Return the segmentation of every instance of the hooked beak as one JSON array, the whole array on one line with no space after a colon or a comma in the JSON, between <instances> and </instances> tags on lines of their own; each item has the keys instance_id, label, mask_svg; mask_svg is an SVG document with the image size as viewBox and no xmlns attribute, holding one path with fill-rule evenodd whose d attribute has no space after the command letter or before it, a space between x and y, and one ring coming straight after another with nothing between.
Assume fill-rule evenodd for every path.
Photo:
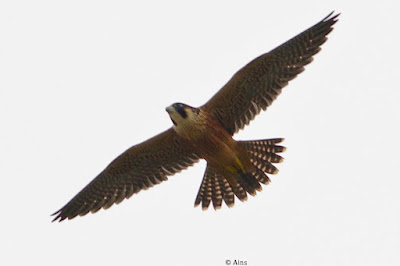
<instances>
[{"instance_id":1,"label":"hooked beak","mask_svg":"<svg viewBox=\"0 0 400 266\"><path fill-rule=\"evenodd\" d=\"M171 114L174 110L173 106L172 105L167 107L166 107L165 111L166 109L166 111L169 115L171 120L175 126L177 126L176 122L172 119Z\"/></svg>"},{"instance_id":2,"label":"hooked beak","mask_svg":"<svg viewBox=\"0 0 400 266\"><path fill-rule=\"evenodd\" d=\"M165 110L170 114L174 109L172 106L168 106L168 108L167 106Z\"/></svg>"}]
</instances>

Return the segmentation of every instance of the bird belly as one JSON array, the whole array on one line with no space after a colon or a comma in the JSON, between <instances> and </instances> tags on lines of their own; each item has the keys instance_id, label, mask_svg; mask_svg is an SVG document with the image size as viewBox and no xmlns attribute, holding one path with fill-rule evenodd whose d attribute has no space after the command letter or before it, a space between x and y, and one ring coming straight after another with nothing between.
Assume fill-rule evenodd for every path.
<instances>
[{"instance_id":1,"label":"bird belly","mask_svg":"<svg viewBox=\"0 0 400 266\"><path fill-rule=\"evenodd\" d=\"M199 119L178 127L175 129L180 136L186 140L193 150L199 157L204 159L219 172L222 174L242 173L251 171L253 166L246 151L240 147L228 132L216 121L208 115L201 113Z\"/></svg>"},{"instance_id":2,"label":"bird belly","mask_svg":"<svg viewBox=\"0 0 400 266\"><path fill-rule=\"evenodd\" d=\"M203 134L192 139L192 143L194 151L199 157L204 159L219 172L222 174L236 174L251 171L253 165L251 163L246 151L241 149L234 139L226 132L219 131L216 127L208 130Z\"/></svg>"}]
</instances>

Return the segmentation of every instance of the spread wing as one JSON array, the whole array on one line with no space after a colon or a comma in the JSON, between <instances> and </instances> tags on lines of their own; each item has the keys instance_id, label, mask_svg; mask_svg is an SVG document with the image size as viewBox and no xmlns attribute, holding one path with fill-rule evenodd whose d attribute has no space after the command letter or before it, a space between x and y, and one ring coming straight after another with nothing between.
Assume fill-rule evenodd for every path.
<instances>
[{"instance_id":1,"label":"spread wing","mask_svg":"<svg viewBox=\"0 0 400 266\"><path fill-rule=\"evenodd\" d=\"M90 212L94 213L102 208L106 209L110 207L115 203L120 203L124 198L128 199L132 194L137 193L142 189L146 189L167 179L167 176L172 175L196 163L199 159L197 155L193 153L177 135L172 128L142 143L132 147L123 153L107 166L107 168L101 173L61 209L52 215L56 215L53 221L57 220L72 219L78 215L82 216Z\"/></svg>"},{"instance_id":2,"label":"spread wing","mask_svg":"<svg viewBox=\"0 0 400 266\"><path fill-rule=\"evenodd\" d=\"M282 88L286 86L290 80L294 79L298 74L304 71L304 66L308 64L313 60L313 56L320 51L320 47L327 39L327 35L333 30L332 25L334 25L339 14L332 16L333 12L320 22L283 44L269 52L260 56L252 61L236 73L227 84L202 107L207 111L214 114L226 130L232 135L237 132L250 122L261 110L265 110L281 92Z\"/></svg>"}]
</instances>

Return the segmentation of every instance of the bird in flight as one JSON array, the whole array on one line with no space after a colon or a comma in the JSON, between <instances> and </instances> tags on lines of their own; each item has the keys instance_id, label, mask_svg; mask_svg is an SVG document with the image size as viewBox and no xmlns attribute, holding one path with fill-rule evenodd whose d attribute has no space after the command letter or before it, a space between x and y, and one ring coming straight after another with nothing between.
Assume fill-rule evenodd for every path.
<instances>
[{"instance_id":1,"label":"bird in flight","mask_svg":"<svg viewBox=\"0 0 400 266\"><path fill-rule=\"evenodd\" d=\"M271 51L258 57L239 70L220 91L201 107L195 108L182 103L176 103L166 108L173 124L171 128L148 140L128 149L109 164L106 168L63 207L52 215L59 221L85 215L90 212L94 213L102 208L106 209L142 190L166 180L167 177L191 166L203 158L208 163L195 202L195 206L200 205L206 210L212 202L214 209L220 209L223 201L229 207L233 206L235 196L242 201L247 200L247 194L254 195L262 189L260 183L268 184L270 180L267 174L275 174L279 171L273 164L282 162L283 158L279 154L286 149L278 143L282 143L283 138L246 141L237 141L232 138L234 134L245 127L258 114L272 103L286 85L300 73L304 71L304 66L312 62L314 55L320 51L320 46L327 40L327 36L333 29L339 15L332 12L318 23Z\"/></svg>"}]
</instances>

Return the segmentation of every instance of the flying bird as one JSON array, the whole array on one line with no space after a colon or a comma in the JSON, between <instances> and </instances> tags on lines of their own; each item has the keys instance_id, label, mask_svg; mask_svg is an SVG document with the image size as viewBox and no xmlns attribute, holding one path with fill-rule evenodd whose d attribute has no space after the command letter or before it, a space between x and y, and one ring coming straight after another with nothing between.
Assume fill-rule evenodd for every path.
<instances>
[{"instance_id":1,"label":"flying bird","mask_svg":"<svg viewBox=\"0 0 400 266\"><path fill-rule=\"evenodd\" d=\"M128 198L142 190L166 180L170 176L187 168L202 159L208 162L195 202L195 206L200 205L206 210L212 202L214 209L219 209L224 201L229 208L234 205L235 196L242 201L246 200L248 194L253 196L262 189L261 184L268 184L270 180L268 174L276 174L278 170L274 164L282 162L283 158L279 154L286 149L280 145L284 138L244 141L235 141L232 136L246 126L258 114L272 103L288 83L304 70L304 66L312 62L313 56L321 50L320 46L327 40L327 36L333 29L339 15L332 12L318 23L271 51L256 58L241 69L228 81L226 85L201 107L197 108L181 103L176 103L166 108L172 122L173 126L160 134L128 149L113 161L95 178L63 207L52 215L56 215L53 221L59 221L85 215L90 212L94 213L102 208L106 209Z\"/></svg>"}]
</instances>

